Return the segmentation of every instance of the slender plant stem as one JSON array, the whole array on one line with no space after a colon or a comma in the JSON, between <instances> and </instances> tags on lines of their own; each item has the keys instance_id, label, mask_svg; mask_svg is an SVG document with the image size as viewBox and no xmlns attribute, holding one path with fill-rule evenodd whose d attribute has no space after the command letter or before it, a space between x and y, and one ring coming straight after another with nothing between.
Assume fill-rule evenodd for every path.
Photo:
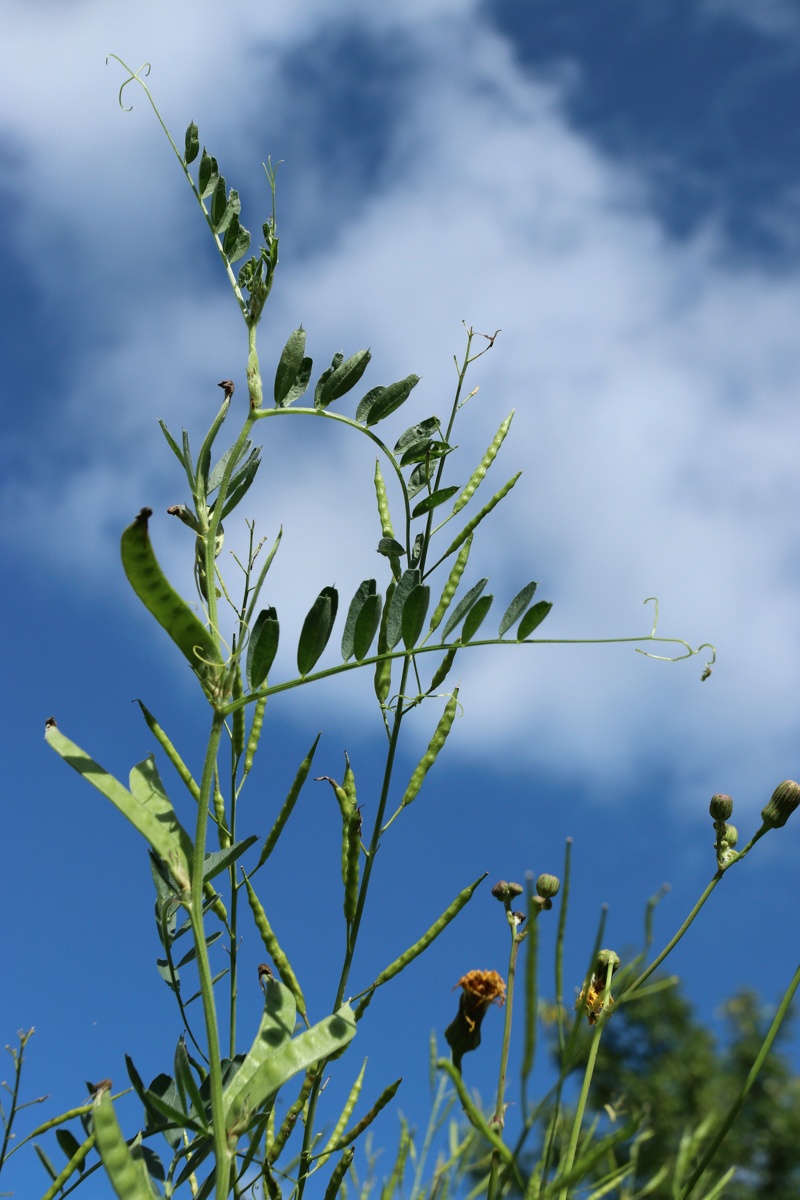
<instances>
[{"instance_id":1,"label":"slender plant stem","mask_svg":"<svg viewBox=\"0 0 800 1200\"><path fill-rule=\"evenodd\" d=\"M499 1133L503 1129L505 1121L505 1092L510 1044L517 963L520 946L526 935L518 933L513 915L508 910L507 914L512 937L509 961L506 998L504 1028L500 1059L498 1084L494 1115L490 1125ZM496 1200L498 1183L501 1165L499 1152L495 1149L492 1153L490 1176L486 1200Z\"/></svg>"},{"instance_id":2,"label":"slender plant stem","mask_svg":"<svg viewBox=\"0 0 800 1200\"><path fill-rule=\"evenodd\" d=\"M754 1083L774 1042L787 1013L792 1000L800 984L800 967L799 965L783 997L766 1036L750 1071L735 1101L725 1115L681 1194L681 1200L687 1200L714 1156L733 1123Z\"/></svg>"},{"instance_id":3,"label":"slender plant stem","mask_svg":"<svg viewBox=\"0 0 800 1200\"><path fill-rule=\"evenodd\" d=\"M209 1080L216 1163L215 1200L225 1200L230 1191L230 1168L232 1157L225 1129L219 1033L211 970L203 923L203 874L209 806L214 785L216 764L222 730L224 726L224 716L215 710L207 746L200 789L192 867L190 915L197 956L197 965L209 1053Z\"/></svg>"}]
</instances>

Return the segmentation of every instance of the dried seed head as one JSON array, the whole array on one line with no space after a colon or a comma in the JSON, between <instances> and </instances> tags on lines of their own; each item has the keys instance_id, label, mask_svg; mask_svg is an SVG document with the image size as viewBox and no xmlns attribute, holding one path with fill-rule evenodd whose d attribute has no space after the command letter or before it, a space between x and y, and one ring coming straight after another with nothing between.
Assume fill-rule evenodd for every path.
<instances>
[{"instance_id":1,"label":"dried seed head","mask_svg":"<svg viewBox=\"0 0 800 1200\"><path fill-rule=\"evenodd\" d=\"M541 874L536 881L536 890L538 895L543 898L549 900L556 896L560 887L560 880L553 875L547 874Z\"/></svg>"},{"instance_id":2,"label":"dried seed head","mask_svg":"<svg viewBox=\"0 0 800 1200\"><path fill-rule=\"evenodd\" d=\"M455 1018L445 1031L445 1037L451 1048L453 1063L459 1071L463 1054L477 1048L481 1041L480 1024L493 1001L502 1006L505 1000L505 982L496 971L472 970L463 976L455 986L462 988L458 1012Z\"/></svg>"},{"instance_id":3,"label":"dried seed head","mask_svg":"<svg viewBox=\"0 0 800 1200\"><path fill-rule=\"evenodd\" d=\"M761 813L763 824L769 828L775 828L782 827L794 811L800 804L800 784L790 779L780 784L775 790L770 800Z\"/></svg>"},{"instance_id":4,"label":"dried seed head","mask_svg":"<svg viewBox=\"0 0 800 1200\"><path fill-rule=\"evenodd\" d=\"M709 807L709 811L711 816L714 821L726 821L732 815L733 807L733 800L728 794L715 794L711 799Z\"/></svg>"},{"instance_id":5,"label":"dried seed head","mask_svg":"<svg viewBox=\"0 0 800 1200\"><path fill-rule=\"evenodd\" d=\"M234 382L230 380L219 381L218 386L224 390L224 397L226 400L230 399L234 391Z\"/></svg>"}]
</instances>

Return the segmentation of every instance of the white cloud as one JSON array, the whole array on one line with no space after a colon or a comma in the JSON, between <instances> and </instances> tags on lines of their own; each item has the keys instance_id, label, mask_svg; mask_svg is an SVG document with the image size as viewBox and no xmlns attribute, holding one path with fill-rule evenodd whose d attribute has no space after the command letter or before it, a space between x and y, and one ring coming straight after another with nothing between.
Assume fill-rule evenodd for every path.
<instances>
[{"instance_id":1,"label":"white cloud","mask_svg":"<svg viewBox=\"0 0 800 1200\"><path fill-rule=\"evenodd\" d=\"M477 655L463 665L471 734L459 743L464 754L500 754L624 786L669 767L671 788L736 786L754 795L797 770L794 690L800 574L794 515L798 511L797 280L738 265L712 225L681 246L671 241L647 208L646 190L630 165L622 169L569 126L557 85L524 77L506 45L461 3L388 10L355 1L336 16L406 36L417 54L377 189L320 250L296 265L286 256L264 335L270 354L301 319L319 368L336 349L372 345L371 383L421 373L408 420L446 410L453 388L452 353L461 351L460 319L502 335L473 372L482 389L471 402L460 431L462 483L509 408L517 409L511 438L482 489L487 495L521 465L527 472L475 554L474 575L492 573L497 609L533 574L556 605L541 634L554 637L627 635L649 628L645 596L660 595L663 633L717 643L721 658L712 680L699 686L702 660L667 668L612 647L589 651L553 648ZM82 520L82 553L95 587L113 522L179 483L167 456L154 463L154 417L198 429L218 398L212 384L242 359L243 335L232 300L223 318L222 283L197 290L175 251L196 215L146 112L124 121L111 102L110 74L97 66L99 47L158 62L157 93L167 111L193 117L239 155L250 94L270 92L270 63L332 22L329 5L233 6L245 30L237 38L233 18L213 22L208 4L163 9L149 3L123 15L89 2L69 12L57 8L44 47L31 9L17 8L12 23L13 67L2 86L18 97L10 129L23 154L16 181L32 190L28 219L52 255L68 215L72 268L105 324L97 345L80 333L80 354L50 436L82 444L81 461L56 482L31 475L20 533L57 562L67 529ZM344 607L358 581L375 570L370 448L350 446L339 430L280 419L263 430L272 442L257 495L266 534L287 526L270 599L278 604L287 637L322 584L338 582ZM311 164L305 202L325 219L325 198ZM167 198L154 206L151 173Z\"/></svg>"}]
</instances>

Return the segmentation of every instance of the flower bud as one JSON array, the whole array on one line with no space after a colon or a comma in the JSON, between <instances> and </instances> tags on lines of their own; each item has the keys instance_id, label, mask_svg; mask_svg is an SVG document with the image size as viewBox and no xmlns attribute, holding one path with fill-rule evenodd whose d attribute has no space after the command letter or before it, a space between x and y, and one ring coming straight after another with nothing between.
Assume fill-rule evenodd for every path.
<instances>
[{"instance_id":1,"label":"flower bud","mask_svg":"<svg viewBox=\"0 0 800 1200\"><path fill-rule=\"evenodd\" d=\"M505 904L509 903L523 892L523 887L517 883L502 880L493 886L492 891L492 895L499 901Z\"/></svg>"},{"instance_id":2,"label":"flower bud","mask_svg":"<svg viewBox=\"0 0 800 1200\"><path fill-rule=\"evenodd\" d=\"M731 824L726 824L722 839L731 850L738 843L738 828Z\"/></svg>"},{"instance_id":3,"label":"flower bud","mask_svg":"<svg viewBox=\"0 0 800 1200\"><path fill-rule=\"evenodd\" d=\"M538 895L545 899L550 899L556 896L560 887L560 882L558 878L549 874L541 874L536 881L536 890Z\"/></svg>"},{"instance_id":4,"label":"flower bud","mask_svg":"<svg viewBox=\"0 0 800 1200\"><path fill-rule=\"evenodd\" d=\"M599 952L597 959L595 970L595 976L605 980L610 965L612 973L616 971L621 963L619 957L613 950L604 949Z\"/></svg>"},{"instance_id":5,"label":"flower bud","mask_svg":"<svg viewBox=\"0 0 800 1200\"><path fill-rule=\"evenodd\" d=\"M709 807L709 811L711 816L714 821L725 821L732 815L733 807L733 800L729 795L723 794L715 794L711 799Z\"/></svg>"},{"instance_id":6,"label":"flower bud","mask_svg":"<svg viewBox=\"0 0 800 1200\"><path fill-rule=\"evenodd\" d=\"M775 790L770 800L761 813L763 824L769 828L783 827L789 817L800 804L800 784L790 779L780 784Z\"/></svg>"}]
</instances>

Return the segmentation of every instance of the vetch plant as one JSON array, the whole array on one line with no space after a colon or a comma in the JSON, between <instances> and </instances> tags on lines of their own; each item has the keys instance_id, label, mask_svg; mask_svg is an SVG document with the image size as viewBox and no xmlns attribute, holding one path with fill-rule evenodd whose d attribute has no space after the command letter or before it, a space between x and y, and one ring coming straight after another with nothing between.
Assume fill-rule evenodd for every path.
<instances>
[{"instance_id":1,"label":"vetch plant","mask_svg":"<svg viewBox=\"0 0 800 1200\"><path fill-rule=\"evenodd\" d=\"M113 777L50 719L45 733L50 747L118 809L148 843L155 893L160 972L177 1005L184 1028L170 1068L147 1085L127 1057L127 1076L143 1108L142 1127L131 1137L118 1124L111 1080L92 1085L92 1100L42 1125L30 1138L56 1128L69 1162L53 1176L45 1196L65 1195L101 1168L122 1200L189 1194L200 1199L263 1194L334 1197L355 1176L354 1149L401 1084L392 1080L356 1115L364 1080L362 1066L338 1115L322 1114L324 1078L350 1047L374 995L428 949L471 900L483 877L467 883L418 939L373 978L364 977L357 955L379 849L389 847L388 830L417 799L447 741L463 701L453 673L457 658L477 647L530 647L550 639L535 637L552 608L530 580L504 605L494 633L487 579L468 575L477 534L521 476L517 471L487 497L485 483L511 428L513 411L502 421L464 486L450 482L456 422L473 393L465 390L470 366L494 345L496 336L468 330L449 413L420 420L391 438L382 431L419 384L416 374L363 391L349 413L336 406L358 388L371 360L369 350L337 355L315 379L302 327L291 333L265 387L256 334L279 265L274 168L264 165L272 202L257 253L241 220L241 201L191 123L180 151L165 127L142 76L123 64L130 82L142 86L178 160L213 239L246 328L245 397L230 378L221 380L222 401L197 454L162 421L164 438L181 467L188 498L169 507L194 540L194 600L174 588L156 555L157 523L151 508L132 502L131 521L121 534L121 561L130 586L191 668L206 703L208 724L201 768L194 771L150 708L138 701L157 751L175 769L184 793L168 795L154 753L132 768L127 784ZM342 774L311 776L330 788L340 816L340 839L329 850L340 864L343 951L326 1012L310 1012L302 982L314 968L313 950L302 964L280 942L258 879L296 809L313 768L321 735L314 737L265 839L241 829L241 796L253 773L270 698L356 671L371 685L385 736L383 771L377 798L359 796L355 765L344 751ZM282 622L268 599L269 570L282 545L280 532L267 550L248 519L248 544L237 589L219 565L226 529L257 476L263 449L252 440L273 419L334 421L375 449L376 542L384 577L365 579L342 608L339 653L332 642L341 604L337 588L325 581L305 612L295 652L296 674L281 678L276 668ZM436 1064L489 1151L488 1194L565 1195L595 1160L582 1141L582 1109L575 1114L565 1153L554 1155L564 1107L528 1101L537 1020L536 919L553 907L560 881L546 873L528 887L522 912L512 906L525 889L505 882L495 887L512 940L506 981L492 969L466 969L457 1018L445 1032L454 1057ZM488 1007L504 1001L505 1024L496 1102L489 1120L478 1110L461 1077L462 1057L477 1047ZM509 1142L505 1124L507 1076L518 954L526 938L522 1130ZM257 1028L239 1029L240 945L258 936L268 960L257 969L265 1000ZM406 715L430 701L436 709L429 744L407 782L395 780L398 749ZM708 675L715 651L658 634L658 604L652 629L645 635L598 640L632 644L644 654L676 661L709 650ZM598 1038L610 1011L611 957L604 976L597 942L582 1000ZM559 1094L572 1066L580 1012L568 1029L563 991L564 904L559 920L556 1011L562 1065ZM536 1121L554 1111L542 1161L527 1177L520 1157ZM718 876L742 859L761 832L738 855L727 817L716 816ZM632 998L695 916L699 905L664 952L631 984L631 963L619 971L616 1006ZM794 784L768 807L764 828L780 826L797 798ZM238 406L240 426L232 443L219 453L217 440ZM209 949L224 944L228 966L215 976ZM390 511L386 476L392 477L401 502ZM196 972L195 996L186 996L185 973ZM275 1098L292 1096L279 1123ZM401 1186L402 1170L396 1165L387 1187ZM468 1163L469 1140L455 1157ZM199 998L202 1016L195 1020L192 1000ZM66 1126L81 1123L81 1141Z\"/></svg>"}]
</instances>

